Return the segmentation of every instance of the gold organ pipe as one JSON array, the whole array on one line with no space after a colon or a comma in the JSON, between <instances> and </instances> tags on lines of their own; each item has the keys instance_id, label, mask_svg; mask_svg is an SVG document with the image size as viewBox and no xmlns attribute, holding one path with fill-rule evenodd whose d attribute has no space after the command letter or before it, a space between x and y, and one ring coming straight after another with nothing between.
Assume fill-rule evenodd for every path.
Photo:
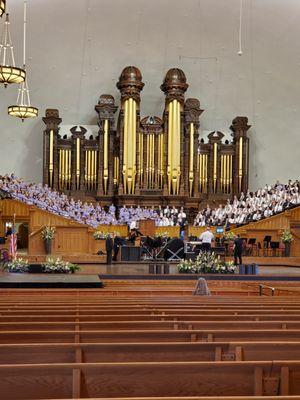
<instances>
[{"instance_id":1,"label":"gold organ pipe","mask_svg":"<svg viewBox=\"0 0 300 400\"><path fill-rule=\"evenodd\" d=\"M79 189L80 183L80 138L76 138L76 183L77 189Z\"/></svg>"},{"instance_id":2,"label":"gold organ pipe","mask_svg":"<svg viewBox=\"0 0 300 400\"><path fill-rule=\"evenodd\" d=\"M135 191L136 171L136 140L137 138L136 133L137 129L136 110L136 101L135 101L132 99L133 108L132 106L133 111L132 120L133 118L132 133L132 140L133 144L132 155L132 167L133 171L132 182L132 193L133 195Z\"/></svg>"},{"instance_id":3,"label":"gold organ pipe","mask_svg":"<svg viewBox=\"0 0 300 400\"><path fill-rule=\"evenodd\" d=\"M243 167L243 139L244 138L240 137L239 142L239 171L238 176L239 174L239 190L241 190L242 186Z\"/></svg>"},{"instance_id":4,"label":"gold organ pipe","mask_svg":"<svg viewBox=\"0 0 300 400\"><path fill-rule=\"evenodd\" d=\"M104 152L103 169L104 189L104 194L107 194L108 174L108 157L109 147L108 149L109 143L108 137L109 133L109 123L107 119L104 122Z\"/></svg>"},{"instance_id":5,"label":"gold organ pipe","mask_svg":"<svg viewBox=\"0 0 300 400\"><path fill-rule=\"evenodd\" d=\"M49 183L51 188L53 185L53 173L54 169L53 162L54 144L54 135L53 130L50 130L49 137Z\"/></svg>"},{"instance_id":6,"label":"gold organ pipe","mask_svg":"<svg viewBox=\"0 0 300 400\"><path fill-rule=\"evenodd\" d=\"M229 184L230 170L230 156L228 155L226 155L226 193L229 193L230 192L229 188Z\"/></svg>"},{"instance_id":7,"label":"gold organ pipe","mask_svg":"<svg viewBox=\"0 0 300 400\"><path fill-rule=\"evenodd\" d=\"M88 150L88 188L90 191L91 181L91 152L92 151Z\"/></svg>"},{"instance_id":8,"label":"gold organ pipe","mask_svg":"<svg viewBox=\"0 0 300 400\"><path fill-rule=\"evenodd\" d=\"M94 156L95 154L93 150L91 152L91 186L92 190L94 186Z\"/></svg>"},{"instance_id":9,"label":"gold organ pipe","mask_svg":"<svg viewBox=\"0 0 300 400\"><path fill-rule=\"evenodd\" d=\"M208 173L208 156L206 153L204 156L204 192L207 193Z\"/></svg>"},{"instance_id":10,"label":"gold organ pipe","mask_svg":"<svg viewBox=\"0 0 300 400\"><path fill-rule=\"evenodd\" d=\"M149 188L149 134L147 134L146 137L146 187Z\"/></svg>"},{"instance_id":11,"label":"gold organ pipe","mask_svg":"<svg viewBox=\"0 0 300 400\"><path fill-rule=\"evenodd\" d=\"M64 188L65 184L65 151L63 148L62 153L62 188Z\"/></svg>"},{"instance_id":12,"label":"gold organ pipe","mask_svg":"<svg viewBox=\"0 0 300 400\"><path fill-rule=\"evenodd\" d=\"M233 159L232 155L228 156L230 157L229 160L229 180L230 194L232 191L232 167Z\"/></svg>"},{"instance_id":13,"label":"gold organ pipe","mask_svg":"<svg viewBox=\"0 0 300 400\"><path fill-rule=\"evenodd\" d=\"M149 187L151 190L152 184L152 134L150 134L149 137Z\"/></svg>"},{"instance_id":14,"label":"gold organ pipe","mask_svg":"<svg viewBox=\"0 0 300 400\"><path fill-rule=\"evenodd\" d=\"M152 149L151 153L152 157L152 187L154 187L155 183L155 138L154 134L150 135L152 136Z\"/></svg>"},{"instance_id":15,"label":"gold organ pipe","mask_svg":"<svg viewBox=\"0 0 300 400\"><path fill-rule=\"evenodd\" d=\"M124 104L124 138L123 157L123 178L124 192L126 195L127 191L127 153L128 133L128 107L129 99L127 99Z\"/></svg>"},{"instance_id":16,"label":"gold organ pipe","mask_svg":"<svg viewBox=\"0 0 300 400\"><path fill-rule=\"evenodd\" d=\"M128 172L127 177L128 193L130 194L132 190L132 183L133 185L132 179L133 175L132 164L133 139L132 134L132 119L133 115L132 102L132 98L129 98L129 107L128 128L128 140L127 144L128 160Z\"/></svg>"},{"instance_id":17,"label":"gold organ pipe","mask_svg":"<svg viewBox=\"0 0 300 400\"><path fill-rule=\"evenodd\" d=\"M190 192L190 196L192 196L193 187L194 175L194 152L194 123L191 123L190 126L190 146L189 169L189 174Z\"/></svg>"},{"instance_id":18,"label":"gold organ pipe","mask_svg":"<svg viewBox=\"0 0 300 400\"><path fill-rule=\"evenodd\" d=\"M220 190L223 191L224 189L224 157L225 156L221 155L220 160Z\"/></svg>"},{"instance_id":19,"label":"gold organ pipe","mask_svg":"<svg viewBox=\"0 0 300 400\"><path fill-rule=\"evenodd\" d=\"M85 169L84 168L85 174L85 183L87 186L87 152L85 149L84 153Z\"/></svg>"},{"instance_id":20,"label":"gold organ pipe","mask_svg":"<svg viewBox=\"0 0 300 400\"><path fill-rule=\"evenodd\" d=\"M216 192L217 178L217 143L214 143L213 148L213 182L214 192Z\"/></svg>"},{"instance_id":21,"label":"gold organ pipe","mask_svg":"<svg viewBox=\"0 0 300 400\"><path fill-rule=\"evenodd\" d=\"M61 188L61 149L59 149L59 156L58 154L59 160L59 188Z\"/></svg>"},{"instance_id":22,"label":"gold organ pipe","mask_svg":"<svg viewBox=\"0 0 300 400\"><path fill-rule=\"evenodd\" d=\"M167 169L168 181L169 193L171 193L172 172L171 170L172 166L172 141L173 121L173 102L170 102L169 105L168 125L168 160Z\"/></svg>"},{"instance_id":23,"label":"gold organ pipe","mask_svg":"<svg viewBox=\"0 0 300 400\"><path fill-rule=\"evenodd\" d=\"M162 132L161 137L161 187L163 187L164 177L164 167L165 169L164 161L164 135Z\"/></svg>"}]
</instances>

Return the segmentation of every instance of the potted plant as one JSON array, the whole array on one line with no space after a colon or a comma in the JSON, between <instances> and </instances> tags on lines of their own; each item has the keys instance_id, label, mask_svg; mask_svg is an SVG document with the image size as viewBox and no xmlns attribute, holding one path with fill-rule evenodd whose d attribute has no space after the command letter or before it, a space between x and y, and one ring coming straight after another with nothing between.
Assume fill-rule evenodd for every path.
<instances>
[{"instance_id":1,"label":"potted plant","mask_svg":"<svg viewBox=\"0 0 300 400\"><path fill-rule=\"evenodd\" d=\"M47 255L51 254L52 248L52 242L55 236L55 227L47 226L45 226L42 231L41 234L45 244L45 250Z\"/></svg>"},{"instance_id":2,"label":"potted plant","mask_svg":"<svg viewBox=\"0 0 300 400\"><path fill-rule=\"evenodd\" d=\"M288 257L290 256L291 244L292 240L293 242L293 237L292 233L288 230L286 230L282 233L281 237L281 241L284 243L285 249L285 256Z\"/></svg>"},{"instance_id":3,"label":"potted plant","mask_svg":"<svg viewBox=\"0 0 300 400\"><path fill-rule=\"evenodd\" d=\"M107 232L97 231L96 230L93 234L94 239L97 240L106 239L109 235L109 233Z\"/></svg>"}]
</instances>

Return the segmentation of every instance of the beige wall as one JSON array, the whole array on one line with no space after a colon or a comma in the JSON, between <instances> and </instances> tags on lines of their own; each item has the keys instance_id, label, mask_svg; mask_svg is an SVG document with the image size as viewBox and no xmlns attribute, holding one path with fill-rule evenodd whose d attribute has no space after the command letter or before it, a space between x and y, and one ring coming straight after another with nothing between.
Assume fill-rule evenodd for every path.
<instances>
[{"instance_id":1,"label":"beige wall","mask_svg":"<svg viewBox=\"0 0 300 400\"><path fill-rule=\"evenodd\" d=\"M201 118L203 131L219 129L227 131L233 117L237 115L248 115L251 126L251 187L254 188L277 179L285 180L299 177L300 119L300 23L300 0L244 0L243 33L243 57L237 56L239 13L239 0L28 0L28 54L29 78L32 100L40 109L39 119L22 123L6 115L7 106L16 102L16 87L0 88L0 173L12 171L31 180L40 181L42 174L42 117L46 107L59 107L64 125L94 125L96 121L94 107L101 93L110 93L119 98L115 85L122 68L127 65L136 65L141 69L145 86L142 94L142 115L154 114L161 115L164 99L159 87L168 68L178 66L185 71L190 87L186 95L199 98L205 111ZM21 62L21 34L22 4L21 0L9 0L17 63ZM3 29L3 19L0 24Z\"/></svg>"}]
</instances>

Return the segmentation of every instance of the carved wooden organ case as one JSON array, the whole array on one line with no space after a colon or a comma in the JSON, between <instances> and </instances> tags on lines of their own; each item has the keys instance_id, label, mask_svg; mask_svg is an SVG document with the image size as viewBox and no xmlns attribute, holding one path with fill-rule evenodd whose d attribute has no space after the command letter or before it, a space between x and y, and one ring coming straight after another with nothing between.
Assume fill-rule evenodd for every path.
<instances>
[{"instance_id":1,"label":"carved wooden organ case","mask_svg":"<svg viewBox=\"0 0 300 400\"><path fill-rule=\"evenodd\" d=\"M231 122L232 142L222 140L224 136L222 132L211 132L205 141L199 138L199 121L202 111L199 100L191 98L185 99L185 93L188 87L184 72L176 67L168 70L161 88L165 95L165 106L162 118L155 116L140 117L141 92L143 88L142 75L138 68L129 66L122 71L117 86L121 94L121 103L117 123L114 118L118 109L112 95L101 95L95 109L98 115L99 136L87 138L85 127L72 127L70 137L60 137L59 126L62 120L57 109L47 109L43 120L46 125L44 133L44 161L43 182L53 188L76 197L91 197L104 204L112 201L119 204L136 204L147 205L170 204L198 207L201 202L223 201L248 189L249 149L249 140L247 134L249 127L247 117L237 117Z\"/></svg>"}]
</instances>

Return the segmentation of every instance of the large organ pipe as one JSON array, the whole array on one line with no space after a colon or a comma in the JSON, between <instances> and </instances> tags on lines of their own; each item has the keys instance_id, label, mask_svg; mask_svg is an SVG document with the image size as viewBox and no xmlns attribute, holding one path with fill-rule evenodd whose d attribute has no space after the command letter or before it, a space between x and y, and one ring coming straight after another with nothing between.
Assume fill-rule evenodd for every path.
<instances>
[{"instance_id":1,"label":"large organ pipe","mask_svg":"<svg viewBox=\"0 0 300 400\"><path fill-rule=\"evenodd\" d=\"M232 179L233 181L232 174L232 169L233 159L232 155L228 156L230 157L229 160L229 184L230 192L232 192Z\"/></svg>"},{"instance_id":2,"label":"large organ pipe","mask_svg":"<svg viewBox=\"0 0 300 400\"><path fill-rule=\"evenodd\" d=\"M172 173L171 169L172 167L172 141L173 113L173 102L170 102L169 105L168 124L168 162L167 169L168 179L168 183L169 193L171 193L171 189Z\"/></svg>"},{"instance_id":3,"label":"large organ pipe","mask_svg":"<svg viewBox=\"0 0 300 400\"><path fill-rule=\"evenodd\" d=\"M174 100L169 103L168 135L168 162L169 184L169 194L178 194L179 190L180 176L180 103L176 100Z\"/></svg>"},{"instance_id":4,"label":"large organ pipe","mask_svg":"<svg viewBox=\"0 0 300 400\"><path fill-rule=\"evenodd\" d=\"M144 173L143 166L143 133L140 132L139 135L139 170L140 168L139 173L140 187L142 187L143 179L143 171Z\"/></svg>"},{"instance_id":5,"label":"large organ pipe","mask_svg":"<svg viewBox=\"0 0 300 400\"><path fill-rule=\"evenodd\" d=\"M80 138L76 138L76 186L77 190L79 189L80 185Z\"/></svg>"},{"instance_id":6,"label":"large organ pipe","mask_svg":"<svg viewBox=\"0 0 300 400\"><path fill-rule=\"evenodd\" d=\"M217 143L214 143L213 148L213 191L216 192L217 180Z\"/></svg>"},{"instance_id":7,"label":"large organ pipe","mask_svg":"<svg viewBox=\"0 0 300 400\"><path fill-rule=\"evenodd\" d=\"M206 153L204 156L204 193L207 193L208 175L208 156Z\"/></svg>"},{"instance_id":8,"label":"large organ pipe","mask_svg":"<svg viewBox=\"0 0 300 400\"><path fill-rule=\"evenodd\" d=\"M221 155L220 160L221 167L220 170L220 190L223 191L224 189L224 157L225 156Z\"/></svg>"},{"instance_id":9,"label":"large organ pipe","mask_svg":"<svg viewBox=\"0 0 300 400\"><path fill-rule=\"evenodd\" d=\"M239 163L238 174L239 190L240 192L242 188L242 184L243 168L243 139L244 138L240 137L239 142Z\"/></svg>"},{"instance_id":10,"label":"large organ pipe","mask_svg":"<svg viewBox=\"0 0 300 400\"><path fill-rule=\"evenodd\" d=\"M129 100L126 100L124 104L124 140L123 159L123 170L122 168L123 174L123 178L124 192L126 195L127 191L127 153L128 133L128 104Z\"/></svg>"},{"instance_id":11,"label":"large organ pipe","mask_svg":"<svg viewBox=\"0 0 300 400\"><path fill-rule=\"evenodd\" d=\"M63 148L62 153L62 188L64 188L65 182L65 151Z\"/></svg>"},{"instance_id":12,"label":"large organ pipe","mask_svg":"<svg viewBox=\"0 0 300 400\"><path fill-rule=\"evenodd\" d=\"M53 164L54 143L54 135L53 130L50 130L49 137L49 184L52 189L53 185L53 173L54 169Z\"/></svg>"},{"instance_id":13,"label":"large organ pipe","mask_svg":"<svg viewBox=\"0 0 300 400\"><path fill-rule=\"evenodd\" d=\"M161 179L161 187L163 187L164 173L164 135L163 132L160 136L161 140L161 156L160 154L161 161L161 173L160 171Z\"/></svg>"},{"instance_id":14,"label":"large organ pipe","mask_svg":"<svg viewBox=\"0 0 300 400\"><path fill-rule=\"evenodd\" d=\"M189 152L190 150L189 159L189 182L190 196L192 196L193 187L194 175L194 123L191 123L190 126L190 147Z\"/></svg>"},{"instance_id":15,"label":"large organ pipe","mask_svg":"<svg viewBox=\"0 0 300 400\"><path fill-rule=\"evenodd\" d=\"M93 190L94 186L94 160L95 152L93 151L91 151L91 187Z\"/></svg>"},{"instance_id":16,"label":"large organ pipe","mask_svg":"<svg viewBox=\"0 0 300 400\"><path fill-rule=\"evenodd\" d=\"M104 163L103 167L103 171L104 189L104 194L107 194L108 178L108 157L109 147L108 149L109 143L108 137L109 133L109 123L107 119L104 122L104 159L103 163Z\"/></svg>"}]
</instances>

